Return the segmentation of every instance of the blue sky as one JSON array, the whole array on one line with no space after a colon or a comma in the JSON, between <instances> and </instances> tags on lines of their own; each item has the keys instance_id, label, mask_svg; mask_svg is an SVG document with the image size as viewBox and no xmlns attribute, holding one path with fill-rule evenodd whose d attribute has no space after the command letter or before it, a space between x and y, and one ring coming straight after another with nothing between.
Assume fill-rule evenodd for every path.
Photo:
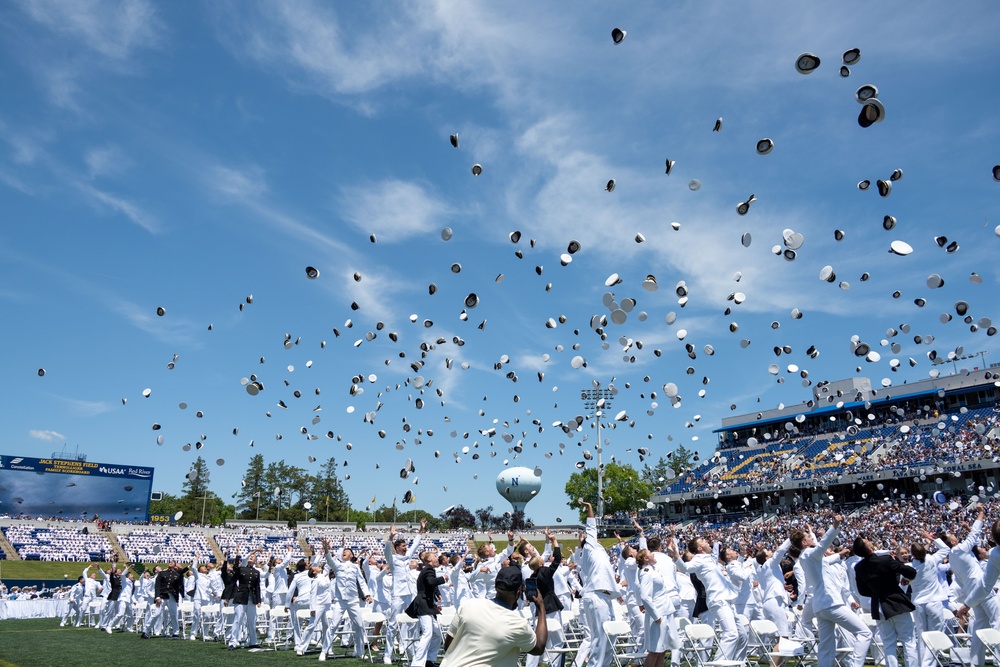
<instances>
[{"instance_id":1,"label":"blue sky","mask_svg":"<svg viewBox=\"0 0 1000 667\"><path fill-rule=\"evenodd\" d=\"M721 417L808 399L798 368L813 382L862 375L897 385L932 372L926 353L989 351L985 362L998 362L995 341L955 317L954 302L966 299L975 323L997 314L1000 185L990 174L1000 158L996 3L849 2L811 7L794 2L571 3L163 3L13 1L0 10L0 260L2 453L36 456L76 444L94 460L154 466L156 488L176 493L195 455L181 446L203 440L213 490L228 498L255 452L314 470L307 457L338 457L355 505L415 492L416 506L435 513L452 504L504 507L493 483L505 463L542 467L543 490L527 511L538 524L571 514L561 487L596 439L589 429L570 437L551 425L584 413L578 393L596 380L620 389L610 415L627 414L608 435L605 456L638 465L637 447L662 456L682 443L709 455ZM602 299L615 272L623 281L609 290L637 301L625 324L605 326L607 350L589 324L593 315L611 316ZM854 90L874 83L886 108L886 121L862 130ZM771 254L787 228L806 239L793 263ZM820 69L804 77L793 66L802 51L821 56ZM847 79L839 76L841 53L855 47L863 54ZM872 362L853 356L852 335L870 344L882 357ZM898 355L882 343L888 329L906 323ZM874 186L896 169L905 173L884 199ZM266 390L252 398L240 383L255 372ZM914 247L909 257L887 253L895 239ZM582 244L569 265L559 265L571 239ZM933 242L942 234L961 245L950 254ZM682 308L673 289L683 279L690 295ZM417 473L403 481L397 471L412 457ZM775 141L769 156L753 150L764 136ZM817 278L827 264L838 274L833 285ZM752 193L758 197L747 216L735 211ZM666 383L678 385L680 402L664 397ZM355 375L364 376L363 393L349 393ZM619 46L609 36L615 26L628 32ZM459 318L470 292L481 302ZM417 374L421 342L433 345ZM928 288L930 273L944 277L944 287ZM881 228L885 214L899 221L890 233ZM642 289L650 273L660 290Z\"/></svg>"}]
</instances>

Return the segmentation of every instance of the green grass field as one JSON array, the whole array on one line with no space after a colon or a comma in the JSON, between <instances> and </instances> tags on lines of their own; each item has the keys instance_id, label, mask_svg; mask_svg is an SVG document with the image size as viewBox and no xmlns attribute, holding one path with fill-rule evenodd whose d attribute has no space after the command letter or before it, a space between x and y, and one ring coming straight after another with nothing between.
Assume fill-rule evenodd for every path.
<instances>
[{"instance_id":1,"label":"green grass field","mask_svg":"<svg viewBox=\"0 0 1000 667\"><path fill-rule=\"evenodd\" d=\"M306 665L318 660L317 652L302 657L296 656L293 650L250 652L246 650L227 651L221 643L208 643L157 638L144 641L134 633L116 633L109 635L91 628L58 628L58 619L34 619L14 621L0 621L0 667L211 667L226 665ZM340 657L327 660L341 667L360 667L371 664L366 660ZM380 654L376 654L376 661L380 664Z\"/></svg>"},{"instance_id":2,"label":"green grass field","mask_svg":"<svg viewBox=\"0 0 1000 667\"><path fill-rule=\"evenodd\" d=\"M70 583L74 583L88 563L79 562L54 562L5 560L0 563L0 579L47 579L56 580L66 578ZM99 563L101 567L106 570L108 563ZM152 563L147 566L152 567ZM93 567L91 571L96 571Z\"/></svg>"}]
</instances>

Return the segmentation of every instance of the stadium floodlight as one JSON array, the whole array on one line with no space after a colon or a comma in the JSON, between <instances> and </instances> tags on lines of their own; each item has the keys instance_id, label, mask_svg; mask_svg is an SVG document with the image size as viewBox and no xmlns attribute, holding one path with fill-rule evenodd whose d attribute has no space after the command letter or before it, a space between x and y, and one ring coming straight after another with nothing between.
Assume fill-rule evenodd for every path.
<instances>
[{"instance_id":1,"label":"stadium floodlight","mask_svg":"<svg viewBox=\"0 0 1000 667\"><path fill-rule=\"evenodd\" d=\"M597 434L597 442L596 449L598 461L598 488L597 517L599 522L603 520L604 510L603 479L604 475L602 457L603 443L601 437L601 420L605 410L610 407L614 397L617 392L610 388L602 388L597 385L593 388L581 390L581 398L588 413L587 418L589 419L592 412L596 422Z\"/></svg>"}]
</instances>

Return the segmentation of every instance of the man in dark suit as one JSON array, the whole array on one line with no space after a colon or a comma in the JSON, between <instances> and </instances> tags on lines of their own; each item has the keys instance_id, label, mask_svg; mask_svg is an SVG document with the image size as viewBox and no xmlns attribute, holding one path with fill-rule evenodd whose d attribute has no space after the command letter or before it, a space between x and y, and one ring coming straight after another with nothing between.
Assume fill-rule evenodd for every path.
<instances>
[{"instance_id":1,"label":"man in dark suit","mask_svg":"<svg viewBox=\"0 0 1000 667\"><path fill-rule=\"evenodd\" d=\"M220 572L223 588L220 598L221 602L220 613L218 617L215 635L228 645L230 643L237 643L239 637L230 641L225 635L225 615L221 613L221 609L231 605L232 598L236 590L236 580L235 569L239 564L239 556L232 560L232 567L230 567L230 561L229 554L225 555ZM229 630L231 637L234 626L231 626Z\"/></svg>"},{"instance_id":2,"label":"man in dark suit","mask_svg":"<svg viewBox=\"0 0 1000 667\"><path fill-rule=\"evenodd\" d=\"M406 610L406 614L419 620L420 635L414 649L411 665L415 666L435 663L443 640L437 617L441 610L438 587L447 582L447 578L436 574L436 569L440 561L434 551L426 551L420 554L422 565L417 580L417 595Z\"/></svg>"},{"instance_id":3,"label":"man in dark suit","mask_svg":"<svg viewBox=\"0 0 1000 667\"><path fill-rule=\"evenodd\" d=\"M175 561L170 561L167 568L157 575L155 586L157 602L163 605L163 635L176 639L180 638L180 629L178 615L178 602L183 592L183 574Z\"/></svg>"},{"instance_id":4,"label":"man in dark suit","mask_svg":"<svg viewBox=\"0 0 1000 667\"><path fill-rule=\"evenodd\" d=\"M262 601L260 584L262 575L256 566L258 549L249 554L245 565L236 567L235 571L236 589L233 595L232 602L235 608L232 633L229 639L229 649L236 650L241 631L245 626L248 648L259 648L256 630L256 621L257 609Z\"/></svg>"},{"instance_id":5,"label":"man in dark suit","mask_svg":"<svg viewBox=\"0 0 1000 667\"><path fill-rule=\"evenodd\" d=\"M900 577L910 580L917 576L916 570L886 553L876 554L873 544L866 538L859 536L854 541L853 552L862 559L854 567L858 591L861 595L871 598L872 617L876 620L886 658L885 667L898 667L896 652L897 641L903 644L904 660L907 665L919 665L913 618L911 612L916 608L898 584Z\"/></svg>"}]
</instances>

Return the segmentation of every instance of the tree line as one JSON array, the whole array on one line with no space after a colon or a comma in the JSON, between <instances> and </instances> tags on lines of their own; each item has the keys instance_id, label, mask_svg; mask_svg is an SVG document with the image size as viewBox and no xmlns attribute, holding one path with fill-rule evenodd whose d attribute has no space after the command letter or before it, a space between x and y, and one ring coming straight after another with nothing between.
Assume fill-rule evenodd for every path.
<instances>
[{"instance_id":1,"label":"tree line","mask_svg":"<svg viewBox=\"0 0 1000 667\"><path fill-rule=\"evenodd\" d=\"M266 463L262 454L257 454L250 459L239 490L227 500L210 490L210 468L202 457L197 457L184 481L180 496L164 493L162 500L150 502L150 515L172 515L179 511L184 512L180 523L223 524L228 519L280 521L296 526L313 520L319 522L349 522L361 527L370 522L418 522L425 517L432 529L452 529L463 528L487 531L521 530L535 525L522 513L495 511L492 505L472 510L458 504L445 513L436 516L408 505L382 504L375 508L376 497L366 505L355 506L338 477L338 462L332 457L323 463L315 474L280 460ZM669 481L690 469L692 452L682 445L667 458L661 456L655 465L645 464L640 471L629 465L612 462L604 466L603 492L605 503L605 515L631 514L644 509L651 494L663 488ZM590 467L572 474L565 485L566 505L579 512L581 522L585 515L576 501L580 497L592 500L597 498L597 467Z\"/></svg>"}]
</instances>

